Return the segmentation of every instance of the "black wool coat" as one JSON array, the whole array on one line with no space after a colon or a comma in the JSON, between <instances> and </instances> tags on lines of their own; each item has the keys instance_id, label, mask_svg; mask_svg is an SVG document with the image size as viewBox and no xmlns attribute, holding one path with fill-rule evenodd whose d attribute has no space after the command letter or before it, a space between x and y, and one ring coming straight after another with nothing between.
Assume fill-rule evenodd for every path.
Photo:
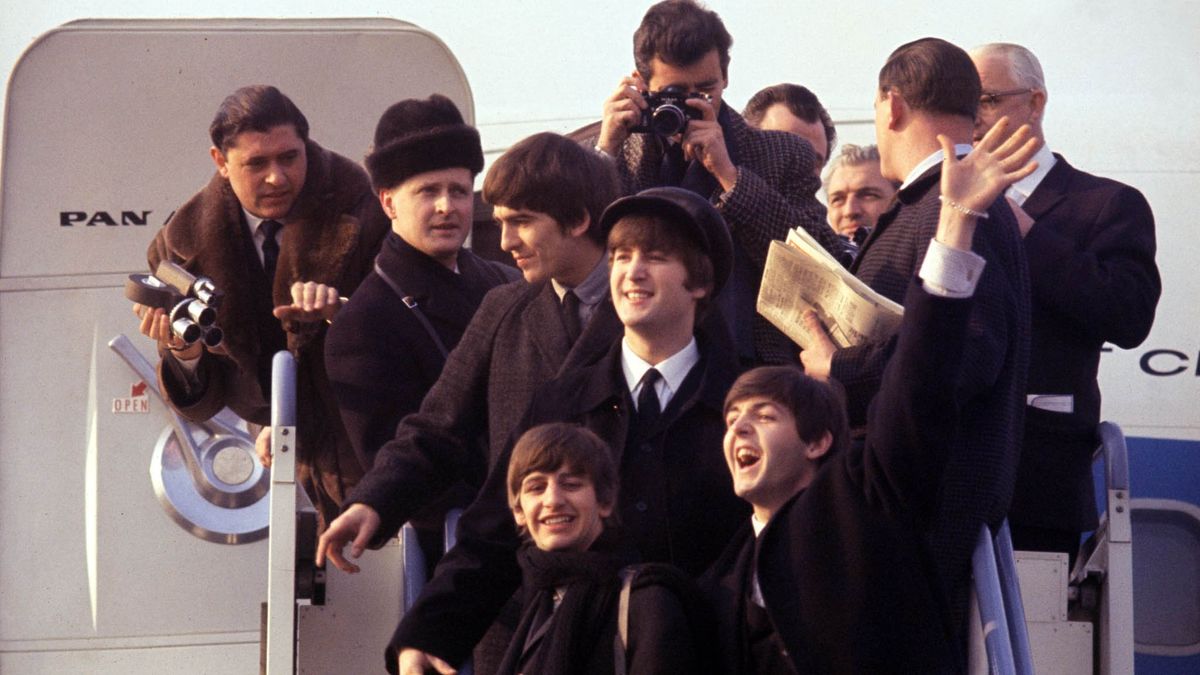
<instances>
[{"instance_id":1,"label":"black wool coat","mask_svg":"<svg viewBox=\"0 0 1200 675\"><path fill-rule=\"evenodd\" d=\"M465 248L458 253L456 273L413 247L393 231L385 239L375 264L417 304L414 312L376 270L371 272L338 314L326 337L325 358L331 383L346 430L365 471L369 469L379 448L394 436L397 424L406 415L415 411L442 371L446 358L415 313L422 312L447 350L455 348L488 289L517 279L519 272L511 267L481 259Z\"/></svg>"},{"instance_id":2,"label":"black wool coat","mask_svg":"<svg viewBox=\"0 0 1200 675\"><path fill-rule=\"evenodd\" d=\"M724 673L753 672L746 632L746 614L755 569L768 615L798 674L940 673L956 670L952 621L940 578L925 539L937 513L938 487L952 454L970 451L954 443L961 405L953 384L964 366L964 345L973 299L941 299L925 293L917 282L907 294L906 314L896 348L871 411L865 446L854 446L826 459L809 485L773 516L756 539L748 521L701 582L717 618Z\"/></svg>"},{"instance_id":3,"label":"black wool coat","mask_svg":"<svg viewBox=\"0 0 1200 675\"><path fill-rule=\"evenodd\" d=\"M1142 194L1130 186L1078 170L1057 155L1057 161L1022 207L1036 222L1023 241L1029 265L1032 291L1032 346L1027 392L1032 395L1073 395L1073 412L1057 412L1027 407L1023 449L1010 518L1013 524L1074 531L1091 530L1098 524L1091 465L1100 415L1101 395L1096 379L1102 346L1106 341L1127 350L1141 344L1150 331L1161 290L1161 279L1155 263L1156 242L1153 213Z\"/></svg>"}]
</instances>

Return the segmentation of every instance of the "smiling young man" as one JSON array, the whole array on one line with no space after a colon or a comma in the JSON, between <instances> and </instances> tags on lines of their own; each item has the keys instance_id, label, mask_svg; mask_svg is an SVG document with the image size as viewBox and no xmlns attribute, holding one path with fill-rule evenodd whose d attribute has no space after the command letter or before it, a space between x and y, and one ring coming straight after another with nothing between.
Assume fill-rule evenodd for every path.
<instances>
[{"instance_id":1,"label":"smiling young man","mask_svg":"<svg viewBox=\"0 0 1200 675\"><path fill-rule=\"evenodd\" d=\"M514 446L506 480L509 508L525 543L517 554L523 577L524 611L499 674L536 673L543 675L575 675L581 673L700 673L709 665L702 656L699 632L690 622L705 613L695 609L699 599L693 583L675 569L662 565L641 565L632 569L620 551L613 518L618 488L612 449L593 432L574 424L552 423L537 426L524 433ZM614 650L624 577L630 574L625 642L620 652Z\"/></svg>"},{"instance_id":2,"label":"smiling young man","mask_svg":"<svg viewBox=\"0 0 1200 675\"><path fill-rule=\"evenodd\" d=\"M152 272L163 259L179 263L192 273L212 279L225 296L216 318L225 335L221 347L210 350L198 342L188 346L172 334L166 312L134 305L142 333L159 342L161 388L170 405L190 419L203 421L227 406L253 425L268 423L272 355L286 347L298 358L298 416L303 419L298 446L298 476L326 524L336 515L344 495L363 472L340 422L326 376L323 352L326 322L367 273L388 226L363 171L356 163L322 148L308 137L308 121L292 101L275 87L260 85L240 88L222 102L209 128L216 174L205 187L178 209L150 245L147 258Z\"/></svg>"},{"instance_id":3,"label":"smiling young man","mask_svg":"<svg viewBox=\"0 0 1200 675\"><path fill-rule=\"evenodd\" d=\"M730 277L731 243L720 214L704 198L681 188L656 188L613 202L600 221L609 234L609 288L624 331L596 361L565 372L536 392L520 429L548 422L575 422L593 431L615 450L621 486L615 509L622 525L619 544L634 561L670 563L693 575L703 572L747 515L747 507L733 495L721 455L707 450L716 447L723 432L721 401L737 370L723 324L700 321L702 314ZM460 542L445 558L416 605L405 618L392 641L401 650L401 673L418 672L434 658L458 664L520 581L516 555L518 539L506 501L504 483L506 455L497 462L481 494L460 521Z\"/></svg>"},{"instance_id":4,"label":"smiling young man","mask_svg":"<svg viewBox=\"0 0 1200 675\"><path fill-rule=\"evenodd\" d=\"M518 274L509 267L482 260L462 246L469 233L473 211L473 180L484 164L478 131L465 124L453 101L436 94L427 99L408 99L390 106L380 118L366 163L381 206L393 224L370 273L330 327L325 349L327 369L345 428L365 471L371 468L377 450L393 437L399 421L417 408L442 371L448 352L456 346L488 289L515 279ZM430 563L439 557L445 510L469 503L475 490L463 483L444 499L413 518Z\"/></svg>"},{"instance_id":5,"label":"smiling young man","mask_svg":"<svg viewBox=\"0 0 1200 675\"><path fill-rule=\"evenodd\" d=\"M723 673L945 673L958 671L954 625L943 583L927 540L943 497L939 488L945 467L959 458L970 459L973 449L956 442L958 418L963 408L958 387L970 364L970 322L983 259L971 251L976 229L993 227L982 211L1011 183L1034 170L1024 163L1036 150L1026 130L1001 145L999 132L982 141L981 149L959 162L948 151L941 175L942 202L935 234L918 274L909 281L899 337L870 410L865 444L850 446L844 394L837 382L817 380L792 367L761 367L739 377L725 399L724 457L737 494L752 504L754 513L702 582L714 606L723 652ZM964 268L976 271L961 283L957 276Z\"/></svg>"},{"instance_id":6,"label":"smiling young man","mask_svg":"<svg viewBox=\"0 0 1200 675\"><path fill-rule=\"evenodd\" d=\"M721 99L727 84L732 39L718 15L691 0L666 0L649 8L634 36L635 72L624 78L605 102L599 135L586 141L617 161L624 195L657 186L678 186L692 191L717 206L732 236L735 258L731 279L718 304L734 332L738 357L744 365L796 362L795 345L755 312L756 299L770 241L785 239L790 228L802 227L847 266L853 258L853 246L836 235L825 221L825 209L815 197L819 184L816 168L822 162L810 146L791 133L755 129ZM685 102L699 118L690 120L682 133L669 138L652 133L633 132L647 109L647 94L657 94L670 85L697 96Z\"/></svg>"}]
</instances>

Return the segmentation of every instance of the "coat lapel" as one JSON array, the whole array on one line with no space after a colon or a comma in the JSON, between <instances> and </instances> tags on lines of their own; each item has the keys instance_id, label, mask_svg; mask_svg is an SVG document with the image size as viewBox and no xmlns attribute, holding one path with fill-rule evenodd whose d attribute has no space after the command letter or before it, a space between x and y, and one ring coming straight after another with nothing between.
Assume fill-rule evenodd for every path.
<instances>
[{"instance_id":1,"label":"coat lapel","mask_svg":"<svg viewBox=\"0 0 1200 675\"><path fill-rule=\"evenodd\" d=\"M546 282L526 310L528 325L535 327L531 332L532 340L542 359L556 369L563 361L571 346L561 319L559 298L550 283Z\"/></svg>"},{"instance_id":2,"label":"coat lapel","mask_svg":"<svg viewBox=\"0 0 1200 675\"><path fill-rule=\"evenodd\" d=\"M1044 216L1067 196L1072 168L1061 156L1055 154L1057 161L1042 181L1025 202L1022 208L1031 217L1036 221Z\"/></svg>"}]
</instances>

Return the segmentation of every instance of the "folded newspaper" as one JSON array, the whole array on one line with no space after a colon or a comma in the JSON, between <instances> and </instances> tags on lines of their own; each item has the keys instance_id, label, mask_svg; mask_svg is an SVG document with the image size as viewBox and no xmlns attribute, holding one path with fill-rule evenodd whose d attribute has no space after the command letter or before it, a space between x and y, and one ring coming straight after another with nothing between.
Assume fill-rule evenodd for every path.
<instances>
[{"instance_id":1,"label":"folded newspaper","mask_svg":"<svg viewBox=\"0 0 1200 675\"><path fill-rule=\"evenodd\" d=\"M814 339L802 319L803 313L811 308L827 328L834 343L841 347L885 340L897 331L901 322L903 306L877 293L843 267L804 230L797 228L790 232L786 243L773 240L769 249L757 303L757 311L804 349L808 348Z\"/></svg>"}]
</instances>

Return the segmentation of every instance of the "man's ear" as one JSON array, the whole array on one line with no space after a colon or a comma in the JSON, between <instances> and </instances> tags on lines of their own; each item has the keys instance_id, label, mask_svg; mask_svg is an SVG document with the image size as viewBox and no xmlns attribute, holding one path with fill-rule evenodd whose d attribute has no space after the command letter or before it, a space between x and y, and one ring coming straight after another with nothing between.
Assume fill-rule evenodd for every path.
<instances>
[{"instance_id":1,"label":"man's ear","mask_svg":"<svg viewBox=\"0 0 1200 675\"><path fill-rule=\"evenodd\" d=\"M805 457L811 461L815 461L819 460L829 452L832 444L832 436L831 432L827 430L820 438L806 446L805 451Z\"/></svg>"},{"instance_id":2,"label":"man's ear","mask_svg":"<svg viewBox=\"0 0 1200 675\"><path fill-rule=\"evenodd\" d=\"M602 519L611 516L614 510L614 504L600 504L598 508L598 512Z\"/></svg>"},{"instance_id":3,"label":"man's ear","mask_svg":"<svg viewBox=\"0 0 1200 675\"><path fill-rule=\"evenodd\" d=\"M1049 95L1044 90L1034 89L1031 95L1031 108L1033 112L1032 119L1037 122L1040 122L1044 114L1044 110Z\"/></svg>"},{"instance_id":4,"label":"man's ear","mask_svg":"<svg viewBox=\"0 0 1200 675\"><path fill-rule=\"evenodd\" d=\"M527 519L522 509L518 506L514 506L512 510L517 527L527 527Z\"/></svg>"},{"instance_id":5,"label":"man's ear","mask_svg":"<svg viewBox=\"0 0 1200 675\"><path fill-rule=\"evenodd\" d=\"M395 213L392 201L392 191L388 189L381 189L378 192L378 196L382 210L389 219L395 219Z\"/></svg>"},{"instance_id":6,"label":"man's ear","mask_svg":"<svg viewBox=\"0 0 1200 675\"><path fill-rule=\"evenodd\" d=\"M228 174L227 159L219 148L212 146L210 149L210 154L219 173L224 178L228 179Z\"/></svg>"},{"instance_id":7,"label":"man's ear","mask_svg":"<svg viewBox=\"0 0 1200 675\"><path fill-rule=\"evenodd\" d=\"M895 89L890 89L882 95L884 96L880 104L884 106L888 130L894 130L898 129L906 118L908 113L908 108L905 100Z\"/></svg>"},{"instance_id":8,"label":"man's ear","mask_svg":"<svg viewBox=\"0 0 1200 675\"><path fill-rule=\"evenodd\" d=\"M703 298L710 296L712 291L712 286L710 283L709 285L699 286L689 289L691 296L698 301Z\"/></svg>"},{"instance_id":9,"label":"man's ear","mask_svg":"<svg viewBox=\"0 0 1200 675\"><path fill-rule=\"evenodd\" d=\"M590 226L590 215L585 211L582 218L579 223L567 227L568 236L577 237L585 236Z\"/></svg>"}]
</instances>

